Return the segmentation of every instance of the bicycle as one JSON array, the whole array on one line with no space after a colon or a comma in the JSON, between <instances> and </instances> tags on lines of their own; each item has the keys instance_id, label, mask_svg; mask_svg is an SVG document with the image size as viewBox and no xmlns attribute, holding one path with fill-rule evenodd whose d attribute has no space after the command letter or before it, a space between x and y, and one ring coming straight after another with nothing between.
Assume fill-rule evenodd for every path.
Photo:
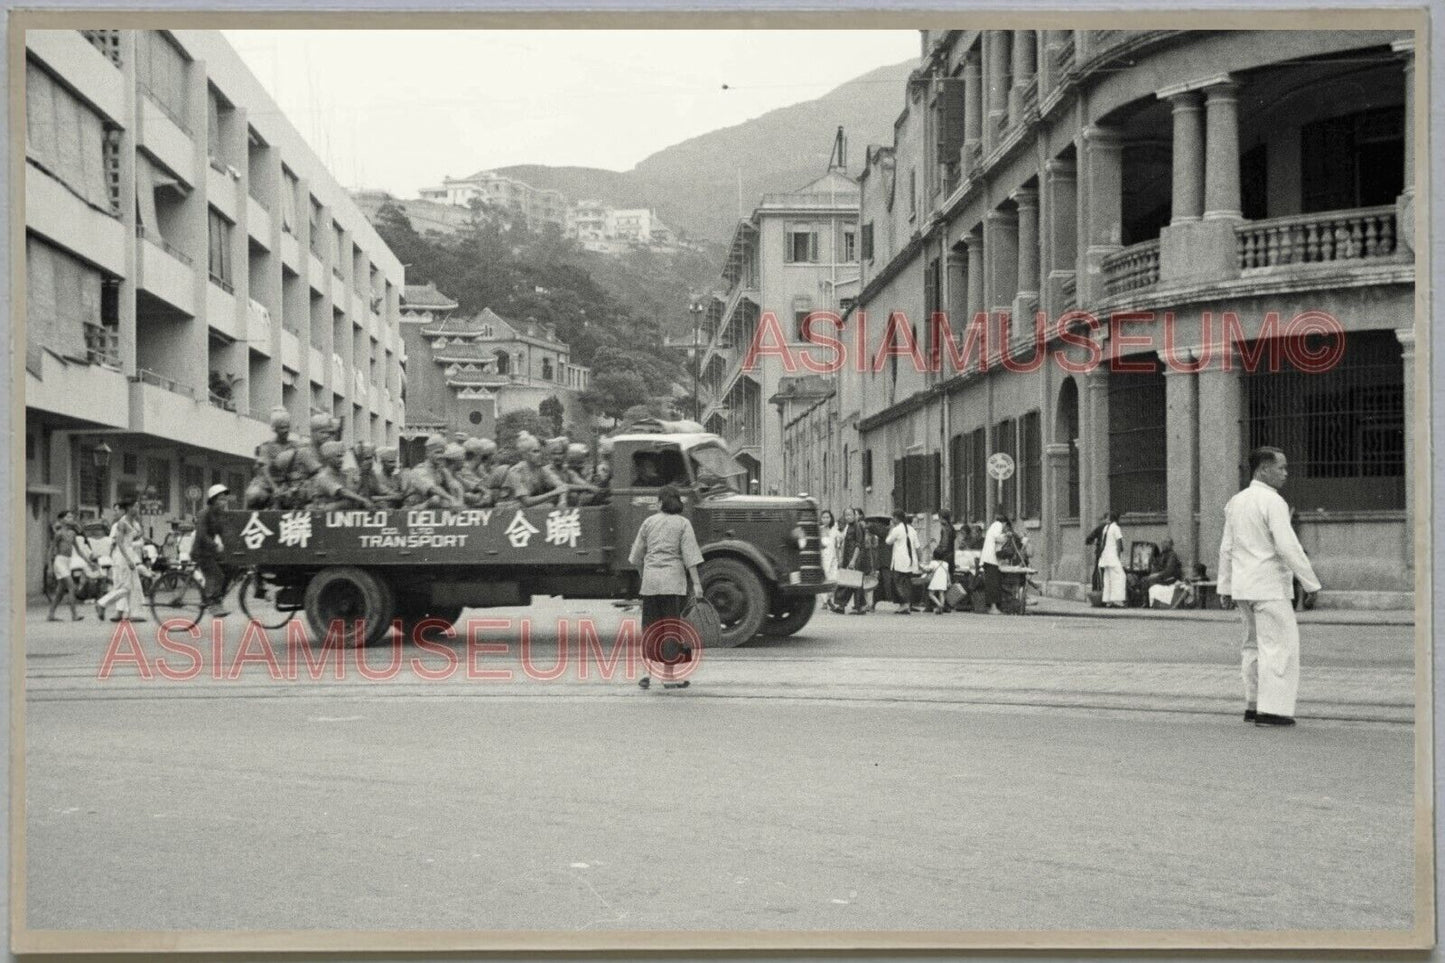
<instances>
[{"instance_id":1,"label":"bicycle","mask_svg":"<svg viewBox=\"0 0 1445 963\"><path fill-rule=\"evenodd\" d=\"M191 625L198 624L208 609L219 608L233 587L237 588L239 605L249 621L256 623L269 631L284 628L302 608L301 601L254 566L240 569L222 565L222 585L214 603L206 603L204 578L198 566L190 560L181 560L156 575L144 586L151 613L158 623L171 619L187 618Z\"/></svg>"}]
</instances>

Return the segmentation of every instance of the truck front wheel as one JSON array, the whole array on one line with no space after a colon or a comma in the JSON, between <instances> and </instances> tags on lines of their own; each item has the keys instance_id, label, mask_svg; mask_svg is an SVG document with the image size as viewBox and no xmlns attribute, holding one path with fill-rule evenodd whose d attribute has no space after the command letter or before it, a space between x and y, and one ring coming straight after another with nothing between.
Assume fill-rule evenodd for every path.
<instances>
[{"instance_id":1,"label":"truck front wheel","mask_svg":"<svg viewBox=\"0 0 1445 963\"><path fill-rule=\"evenodd\" d=\"M761 579L752 567L736 559L723 557L705 561L699 571L706 597L718 612L722 628L720 645L725 648L738 646L753 638L762 628L768 612L768 596Z\"/></svg>"},{"instance_id":2,"label":"truck front wheel","mask_svg":"<svg viewBox=\"0 0 1445 963\"><path fill-rule=\"evenodd\" d=\"M339 622L343 631L343 640L349 644L371 645L376 643L390 627L394 604L392 589L368 570L350 566L325 568L312 578L305 591L304 605L309 625L318 638L324 638L330 627ZM355 631L358 621L361 625L360 635Z\"/></svg>"},{"instance_id":3,"label":"truck front wheel","mask_svg":"<svg viewBox=\"0 0 1445 963\"><path fill-rule=\"evenodd\" d=\"M794 595L779 598L762 629L765 635L778 638L790 636L801 630L812 618L816 610L817 595Z\"/></svg>"}]
</instances>

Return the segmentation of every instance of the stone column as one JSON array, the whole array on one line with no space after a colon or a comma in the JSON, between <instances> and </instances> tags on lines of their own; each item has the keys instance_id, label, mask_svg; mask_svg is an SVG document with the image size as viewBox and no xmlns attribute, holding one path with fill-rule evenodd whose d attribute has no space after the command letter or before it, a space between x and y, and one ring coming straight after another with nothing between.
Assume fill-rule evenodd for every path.
<instances>
[{"instance_id":1,"label":"stone column","mask_svg":"<svg viewBox=\"0 0 1445 963\"><path fill-rule=\"evenodd\" d=\"M1414 117L1415 95L1414 42L1412 37L1392 42L1392 48L1403 62L1404 102L1404 142L1403 146L1404 164L1403 192L1397 200L1397 223L1396 236L1397 244L1405 250L1413 251L1415 246L1414 202L1415 192L1415 179L1414 146L1416 125Z\"/></svg>"},{"instance_id":2,"label":"stone column","mask_svg":"<svg viewBox=\"0 0 1445 963\"><path fill-rule=\"evenodd\" d=\"M1197 481L1199 474L1199 422L1196 375L1169 366L1169 361L1161 350L1160 357L1165 362L1167 475L1166 497L1169 534L1174 539L1177 553L1188 570L1196 560L1212 564L1208 558L1200 555L1195 519ZM1176 352L1178 362L1190 363L1197 355L1185 348Z\"/></svg>"},{"instance_id":3,"label":"stone column","mask_svg":"<svg viewBox=\"0 0 1445 963\"><path fill-rule=\"evenodd\" d=\"M1033 30L1014 30L1011 35L1012 71L1012 81L1008 103L1008 115L1011 122L1018 123L1023 117L1023 98L1025 89L1035 73L1036 43Z\"/></svg>"},{"instance_id":4,"label":"stone column","mask_svg":"<svg viewBox=\"0 0 1445 963\"><path fill-rule=\"evenodd\" d=\"M1415 568L1416 531L1414 523L1416 518L1415 503L1415 481L1413 473L1417 463L1415 457L1416 445L1415 398L1415 331L1411 329L1396 329L1395 334L1402 347L1403 387L1403 435L1404 439L1405 523L1404 556L1407 582L1413 590ZM1428 551L1428 541L1421 547Z\"/></svg>"},{"instance_id":5,"label":"stone column","mask_svg":"<svg viewBox=\"0 0 1445 963\"><path fill-rule=\"evenodd\" d=\"M968 259L967 250L956 244L945 253L945 266L948 295L943 308L948 312L950 326L956 334L964 329L968 321L967 312Z\"/></svg>"},{"instance_id":6,"label":"stone column","mask_svg":"<svg viewBox=\"0 0 1445 963\"><path fill-rule=\"evenodd\" d=\"M1009 87L1007 77L1009 65L1009 47L1010 35L1008 31L993 30L984 33L989 43L985 65L987 73L987 124L985 134L985 151L999 144L1000 134L1006 125Z\"/></svg>"},{"instance_id":7,"label":"stone column","mask_svg":"<svg viewBox=\"0 0 1445 963\"><path fill-rule=\"evenodd\" d=\"M1010 195L1017 205L1018 239L1018 292L1021 297L1037 298L1039 291L1039 193L1033 188L1021 188Z\"/></svg>"},{"instance_id":8,"label":"stone column","mask_svg":"<svg viewBox=\"0 0 1445 963\"><path fill-rule=\"evenodd\" d=\"M1059 579L1066 576L1057 568L1057 559L1062 555L1061 546L1060 520L1068 515L1069 459L1071 447L1070 442L1058 443L1049 443L1044 446L1045 472L1044 500L1045 516L1043 528L1044 542L1041 551L1042 557L1048 560L1050 579Z\"/></svg>"},{"instance_id":9,"label":"stone column","mask_svg":"<svg viewBox=\"0 0 1445 963\"><path fill-rule=\"evenodd\" d=\"M966 261L966 312L968 316L964 323L969 323L976 314L985 310L984 267L984 241L980 229L976 227L963 236L963 242L967 248Z\"/></svg>"},{"instance_id":10,"label":"stone column","mask_svg":"<svg viewBox=\"0 0 1445 963\"><path fill-rule=\"evenodd\" d=\"M981 70L978 53L970 52L964 64L963 76L965 85L964 128L962 171L965 175L973 169L977 157L982 155L983 98Z\"/></svg>"},{"instance_id":11,"label":"stone column","mask_svg":"<svg viewBox=\"0 0 1445 963\"><path fill-rule=\"evenodd\" d=\"M1172 180L1172 201L1171 224L1199 221L1203 210L1204 144L1200 99L1199 93L1191 90L1172 94L1167 98L1171 104L1173 117Z\"/></svg>"},{"instance_id":12,"label":"stone column","mask_svg":"<svg viewBox=\"0 0 1445 963\"><path fill-rule=\"evenodd\" d=\"M1081 429L1083 463L1081 467L1081 522L1087 531L1102 513L1110 508L1109 455L1109 373L1107 364L1102 363L1085 375L1086 390L1081 415L1085 416ZM1109 347L1106 340L1103 345L1105 358Z\"/></svg>"},{"instance_id":13,"label":"stone column","mask_svg":"<svg viewBox=\"0 0 1445 963\"><path fill-rule=\"evenodd\" d=\"M1178 282L1196 283L1227 280L1240 275L1235 226L1241 221L1237 105L1237 85L1224 76L1186 89L1175 87L1159 92L1158 97L1172 102L1174 125L1172 222L1161 230L1159 245L1159 274L1161 283ZM1205 92L1205 136L1201 142L1197 91L1202 86Z\"/></svg>"},{"instance_id":14,"label":"stone column","mask_svg":"<svg viewBox=\"0 0 1445 963\"><path fill-rule=\"evenodd\" d=\"M1050 247L1048 256L1049 274L1048 297L1044 306L1055 318L1066 308L1074 305L1063 302L1078 300L1065 297L1062 286L1065 281L1074 277L1077 267L1077 243L1076 238L1078 206L1075 166L1072 161L1055 158L1045 162L1044 195L1045 236Z\"/></svg>"},{"instance_id":15,"label":"stone column","mask_svg":"<svg viewBox=\"0 0 1445 963\"><path fill-rule=\"evenodd\" d=\"M1197 412L1208 412L1208 424L1200 426L1198 451L1199 531L1198 552L1213 578L1217 575L1218 553L1223 529L1223 515L1225 504L1242 486L1243 467L1246 460L1243 419L1246 414L1241 363L1232 344L1222 349L1216 344L1210 364L1198 373ZM1225 370L1226 357L1231 368Z\"/></svg>"},{"instance_id":16,"label":"stone column","mask_svg":"<svg viewBox=\"0 0 1445 963\"><path fill-rule=\"evenodd\" d=\"M995 208L987 213L984 218L986 271L985 292L987 308L992 311L1009 311L1018 292L1018 218L1013 212Z\"/></svg>"},{"instance_id":17,"label":"stone column","mask_svg":"<svg viewBox=\"0 0 1445 963\"><path fill-rule=\"evenodd\" d=\"M1082 130L1080 154L1083 159L1083 188L1088 199L1082 233L1086 245L1084 273L1078 280L1078 303L1085 305L1093 304L1105 296L1101 263L1105 257L1122 248L1122 141L1116 129L1089 125Z\"/></svg>"},{"instance_id":18,"label":"stone column","mask_svg":"<svg viewBox=\"0 0 1445 963\"><path fill-rule=\"evenodd\" d=\"M1205 172L1205 219L1238 220L1242 218L1240 191L1240 161L1238 123L1238 85L1227 79L1206 86L1206 139L1207 161Z\"/></svg>"}]
</instances>

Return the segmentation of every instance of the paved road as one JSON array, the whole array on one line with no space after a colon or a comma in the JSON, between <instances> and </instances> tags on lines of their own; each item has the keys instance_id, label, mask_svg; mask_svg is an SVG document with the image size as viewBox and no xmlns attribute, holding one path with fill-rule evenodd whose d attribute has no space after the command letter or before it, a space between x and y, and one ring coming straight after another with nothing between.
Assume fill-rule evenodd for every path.
<instances>
[{"instance_id":1,"label":"paved road","mask_svg":"<svg viewBox=\"0 0 1445 963\"><path fill-rule=\"evenodd\" d=\"M571 662L558 680L541 682L522 674L515 631L509 654L483 653L482 667L514 670L514 678L425 680L408 668L379 683L350 672L339 681L273 682L264 663L245 664L239 680L141 681L132 665L96 678L106 643L93 623L30 626L27 700L29 913L31 927L140 928L940 929L1047 928L1401 928L1410 925L1412 730L1396 721L1339 721L1353 705L1359 718L1409 717L1411 650L1408 628L1311 627L1306 639L1305 695L1330 693L1295 731L1255 730L1235 717L1233 627L1196 623L1180 629L1094 619L882 616L820 616L800 638L707 654L690 691L640 693L620 666L610 681ZM598 606L550 603L474 616L533 616L534 666L556 662L555 618L599 613ZM609 644L621 617L603 606L598 633ZM234 661L240 626L231 624L221 662ZM437 653L406 649L433 670L446 663Z\"/></svg>"}]
</instances>

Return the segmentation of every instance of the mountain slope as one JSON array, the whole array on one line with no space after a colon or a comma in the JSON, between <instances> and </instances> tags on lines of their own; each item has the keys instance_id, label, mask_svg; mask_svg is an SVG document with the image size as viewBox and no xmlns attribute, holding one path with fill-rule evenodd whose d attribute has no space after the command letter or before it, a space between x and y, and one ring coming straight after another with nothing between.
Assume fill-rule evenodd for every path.
<instances>
[{"instance_id":1,"label":"mountain slope","mask_svg":"<svg viewBox=\"0 0 1445 963\"><path fill-rule=\"evenodd\" d=\"M817 99L774 110L746 122L700 135L648 156L630 171L621 172L581 167L514 166L498 171L538 187L559 189L571 199L597 199L615 206L645 206L654 208L665 223L696 238L725 243L730 237L738 216L739 182L744 216L751 211L761 193L790 191L818 177L826 168L836 128L843 125L849 144L849 171L859 172L867 144L892 142L893 125L904 104L904 83L915 62L908 61L874 70L844 84Z\"/></svg>"}]
</instances>

